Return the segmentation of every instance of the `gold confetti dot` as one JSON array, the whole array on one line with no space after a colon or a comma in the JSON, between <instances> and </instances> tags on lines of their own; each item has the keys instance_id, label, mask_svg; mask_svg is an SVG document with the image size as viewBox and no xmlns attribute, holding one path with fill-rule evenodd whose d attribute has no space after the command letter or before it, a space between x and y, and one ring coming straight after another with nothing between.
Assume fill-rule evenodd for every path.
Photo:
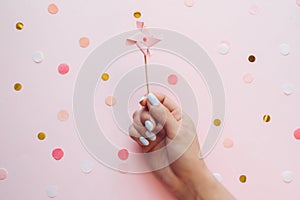
<instances>
[{"instance_id":1,"label":"gold confetti dot","mask_svg":"<svg viewBox=\"0 0 300 200\"><path fill-rule=\"evenodd\" d=\"M16 29L18 30L22 30L24 26L25 25L21 22L18 22L16 25Z\"/></svg>"},{"instance_id":2,"label":"gold confetti dot","mask_svg":"<svg viewBox=\"0 0 300 200\"><path fill-rule=\"evenodd\" d=\"M215 126L220 126L221 124L221 120L219 119L215 119L213 123L214 123Z\"/></svg>"},{"instance_id":3,"label":"gold confetti dot","mask_svg":"<svg viewBox=\"0 0 300 200\"><path fill-rule=\"evenodd\" d=\"M22 85L20 83L16 83L14 86L14 88L16 91L20 91L22 89Z\"/></svg>"},{"instance_id":4,"label":"gold confetti dot","mask_svg":"<svg viewBox=\"0 0 300 200\"><path fill-rule=\"evenodd\" d=\"M101 80L107 81L109 78L109 74L105 73L103 73L101 78L103 79Z\"/></svg>"},{"instance_id":5,"label":"gold confetti dot","mask_svg":"<svg viewBox=\"0 0 300 200\"><path fill-rule=\"evenodd\" d=\"M38 136L37 136L39 140L44 140L46 138L46 134L43 132L38 133Z\"/></svg>"},{"instance_id":6,"label":"gold confetti dot","mask_svg":"<svg viewBox=\"0 0 300 200\"><path fill-rule=\"evenodd\" d=\"M137 11L138 12L134 12L133 16L138 19L139 18L141 17L141 12Z\"/></svg>"},{"instance_id":7,"label":"gold confetti dot","mask_svg":"<svg viewBox=\"0 0 300 200\"><path fill-rule=\"evenodd\" d=\"M256 58L254 55L250 55L248 58L249 62L255 62Z\"/></svg>"},{"instance_id":8,"label":"gold confetti dot","mask_svg":"<svg viewBox=\"0 0 300 200\"><path fill-rule=\"evenodd\" d=\"M239 178L239 179L241 183L245 183L247 180L247 179L246 175L241 175Z\"/></svg>"},{"instance_id":9,"label":"gold confetti dot","mask_svg":"<svg viewBox=\"0 0 300 200\"><path fill-rule=\"evenodd\" d=\"M271 118L269 114L268 116L267 114L263 116L264 123L265 122L270 122Z\"/></svg>"}]
</instances>

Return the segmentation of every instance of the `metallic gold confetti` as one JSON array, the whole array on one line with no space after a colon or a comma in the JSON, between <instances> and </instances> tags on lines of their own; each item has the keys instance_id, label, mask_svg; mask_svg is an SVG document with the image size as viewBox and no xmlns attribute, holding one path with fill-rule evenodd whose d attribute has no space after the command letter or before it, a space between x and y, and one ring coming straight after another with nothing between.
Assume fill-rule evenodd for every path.
<instances>
[{"instance_id":1,"label":"metallic gold confetti","mask_svg":"<svg viewBox=\"0 0 300 200\"><path fill-rule=\"evenodd\" d=\"M14 86L14 88L16 91L20 91L22 89L22 85L20 83L16 83Z\"/></svg>"},{"instance_id":2,"label":"metallic gold confetti","mask_svg":"<svg viewBox=\"0 0 300 200\"><path fill-rule=\"evenodd\" d=\"M139 18L141 17L141 12L137 11L138 12L134 12L133 16L138 19Z\"/></svg>"},{"instance_id":3,"label":"metallic gold confetti","mask_svg":"<svg viewBox=\"0 0 300 200\"><path fill-rule=\"evenodd\" d=\"M220 126L221 124L221 120L219 119L215 119L213 123L214 123L215 126Z\"/></svg>"},{"instance_id":4,"label":"metallic gold confetti","mask_svg":"<svg viewBox=\"0 0 300 200\"><path fill-rule=\"evenodd\" d=\"M101 80L107 81L109 78L109 74L105 73L103 73L101 77L103 79Z\"/></svg>"},{"instance_id":5,"label":"metallic gold confetti","mask_svg":"<svg viewBox=\"0 0 300 200\"><path fill-rule=\"evenodd\" d=\"M245 183L247 180L247 179L246 175L241 175L239 178L239 179L241 183Z\"/></svg>"},{"instance_id":6,"label":"metallic gold confetti","mask_svg":"<svg viewBox=\"0 0 300 200\"><path fill-rule=\"evenodd\" d=\"M271 118L269 114L268 116L267 114L263 116L264 123L265 122L270 122Z\"/></svg>"},{"instance_id":7,"label":"metallic gold confetti","mask_svg":"<svg viewBox=\"0 0 300 200\"><path fill-rule=\"evenodd\" d=\"M254 55L250 55L248 58L249 62L255 62L256 58Z\"/></svg>"},{"instance_id":8,"label":"metallic gold confetti","mask_svg":"<svg viewBox=\"0 0 300 200\"><path fill-rule=\"evenodd\" d=\"M16 29L18 30L22 30L24 26L25 25L21 22L18 22L16 25Z\"/></svg>"},{"instance_id":9,"label":"metallic gold confetti","mask_svg":"<svg viewBox=\"0 0 300 200\"><path fill-rule=\"evenodd\" d=\"M44 140L46 138L46 134L43 132L38 133L38 136L37 136L39 140Z\"/></svg>"}]
</instances>

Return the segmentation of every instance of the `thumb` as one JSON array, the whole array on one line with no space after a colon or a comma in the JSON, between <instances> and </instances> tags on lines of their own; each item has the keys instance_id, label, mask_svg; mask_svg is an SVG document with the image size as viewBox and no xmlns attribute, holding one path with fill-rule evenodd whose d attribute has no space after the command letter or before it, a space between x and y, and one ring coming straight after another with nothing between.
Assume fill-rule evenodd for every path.
<instances>
[{"instance_id":1,"label":"thumb","mask_svg":"<svg viewBox=\"0 0 300 200\"><path fill-rule=\"evenodd\" d=\"M151 115L157 122L163 126L166 132L166 135L169 137L167 138L173 139L176 135L179 128L179 126L178 122L172 114L170 110L161 102L159 100L153 93L149 93L148 96L147 101L148 99L147 106L149 111Z\"/></svg>"}]
</instances>

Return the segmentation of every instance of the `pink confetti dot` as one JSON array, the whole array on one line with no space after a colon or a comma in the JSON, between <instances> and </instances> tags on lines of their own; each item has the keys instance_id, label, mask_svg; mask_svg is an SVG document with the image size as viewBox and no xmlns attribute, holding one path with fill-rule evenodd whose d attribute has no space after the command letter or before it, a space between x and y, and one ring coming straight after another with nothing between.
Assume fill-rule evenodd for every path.
<instances>
[{"instance_id":1,"label":"pink confetti dot","mask_svg":"<svg viewBox=\"0 0 300 200\"><path fill-rule=\"evenodd\" d=\"M60 110L58 113L57 118L58 116L58 120L63 121L67 121L69 117L69 113L65 110Z\"/></svg>"},{"instance_id":2,"label":"pink confetti dot","mask_svg":"<svg viewBox=\"0 0 300 200\"><path fill-rule=\"evenodd\" d=\"M105 99L105 104L109 106L112 106L116 104L116 100L115 97L111 96L107 96Z\"/></svg>"},{"instance_id":3,"label":"pink confetti dot","mask_svg":"<svg viewBox=\"0 0 300 200\"><path fill-rule=\"evenodd\" d=\"M300 5L300 0L296 0L296 3L299 7Z\"/></svg>"},{"instance_id":4,"label":"pink confetti dot","mask_svg":"<svg viewBox=\"0 0 300 200\"><path fill-rule=\"evenodd\" d=\"M295 130L294 133L294 137L298 140L300 140L300 128L299 128Z\"/></svg>"},{"instance_id":5,"label":"pink confetti dot","mask_svg":"<svg viewBox=\"0 0 300 200\"><path fill-rule=\"evenodd\" d=\"M129 155L129 153L127 149L122 149L118 151L118 157L122 160L127 160Z\"/></svg>"},{"instance_id":6,"label":"pink confetti dot","mask_svg":"<svg viewBox=\"0 0 300 200\"><path fill-rule=\"evenodd\" d=\"M225 148L232 148L234 144L232 140L230 138L226 138L225 140L224 138L223 145Z\"/></svg>"},{"instance_id":7,"label":"pink confetti dot","mask_svg":"<svg viewBox=\"0 0 300 200\"><path fill-rule=\"evenodd\" d=\"M88 47L90 43L89 38L85 37L81 37L79 41L80 47L84 48Z\"/></svg>"},{"instance_id":8,"label":"pink confetti dot","mask_svg":"<svg viewBox=\"0 0 300 200\"><path fill-rule=\"evenodd\" d=\"M68 73L69 71L69 65L64 63L62 65L61 63L58 67L58 72L63 75Z\"/></svg>"},{"instance_id":9,"label":"pink confetti dot","mask_svg":"<svg viewBox=\"0 0 300 200\"><path fill-rule=\"evenodd\" d=\"M259 10L259 6L255 4L251 5L249 9L249 13L252 15L254 15L258 14Z\"/></svg>"},{"instance_id":10,"label":"pink confetti dot","mask_svg":"<svg viewBox=\"0 0 300 200\"><path fill-rule=\"evenodd\" d=\"M243 81L248 84L252 83L254 79L255 78L251 75L253 74L248 73L243 76Z\"/></svg>"},{"instance_id":11,"label":"pink confetti dot","mask_svg":"<svg viewBox=\"0 0 300 200\"><path fill-rule=\"evenodd\" d=\"M50 4L48 7L48 11L50 14L54 14L58 13L59 9L57 5L55 4Z\"/></svg>"},{"instance_id":12,"label":"pink confetti dot","mask_svg":"<svg viewBox=\"0 0 300 200\"><path fill-rule=\"evenodd\" d=\"M168 83L171 85L176 85L178 81L178 77L174 74L172 74L168 76Z\"/></svg>"},{"instance_id":13,"label":"pink confetti dot","mask_svg":"<svg viewBox=\"0 0 300 200\"><path fill-rule=\"evenodd\" d=\"M7 170L3 168L0 168L0 180L5 180L7 178L8 174Z\"/></svg>"},{"instance_id":14,"label":"pink confetti dot","mask_svg":"<svg viewBox=\"0 0 300 200\"><path fill-rule=\"evenodd\" d=\"M52 151L52 156L55 160L59 160L63 158L64 154L64 152L61 148L57 148Z\"/></svg>"},{"instance_id":15,"label":"pink confetti dot","mask_svg":"<svg viewBox=\"0 0 300 200\"><path fill-rule=\"evenodd\" d=\"M185 0L184 2L185 6L189 7L193 7L195 3L195 0Z\"/></svg>"}]
</instances>

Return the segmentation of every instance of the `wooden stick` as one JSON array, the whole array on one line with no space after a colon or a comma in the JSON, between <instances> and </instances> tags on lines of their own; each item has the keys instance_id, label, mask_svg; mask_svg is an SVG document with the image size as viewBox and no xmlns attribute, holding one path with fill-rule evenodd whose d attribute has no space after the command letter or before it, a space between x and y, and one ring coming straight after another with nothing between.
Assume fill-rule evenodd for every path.
<instances>
[{"instance_id":1,"label":"wooden stick","mask_svg":"<svg viewBox=\"0 0 300 200\"><path fill-rule=\"evenodd\" d=\"M147 57L148 56L144 55L145 70L146 81L147 91L147 96L149 93L149 87L148 72Z\"/></svg>"}]
</instances>

